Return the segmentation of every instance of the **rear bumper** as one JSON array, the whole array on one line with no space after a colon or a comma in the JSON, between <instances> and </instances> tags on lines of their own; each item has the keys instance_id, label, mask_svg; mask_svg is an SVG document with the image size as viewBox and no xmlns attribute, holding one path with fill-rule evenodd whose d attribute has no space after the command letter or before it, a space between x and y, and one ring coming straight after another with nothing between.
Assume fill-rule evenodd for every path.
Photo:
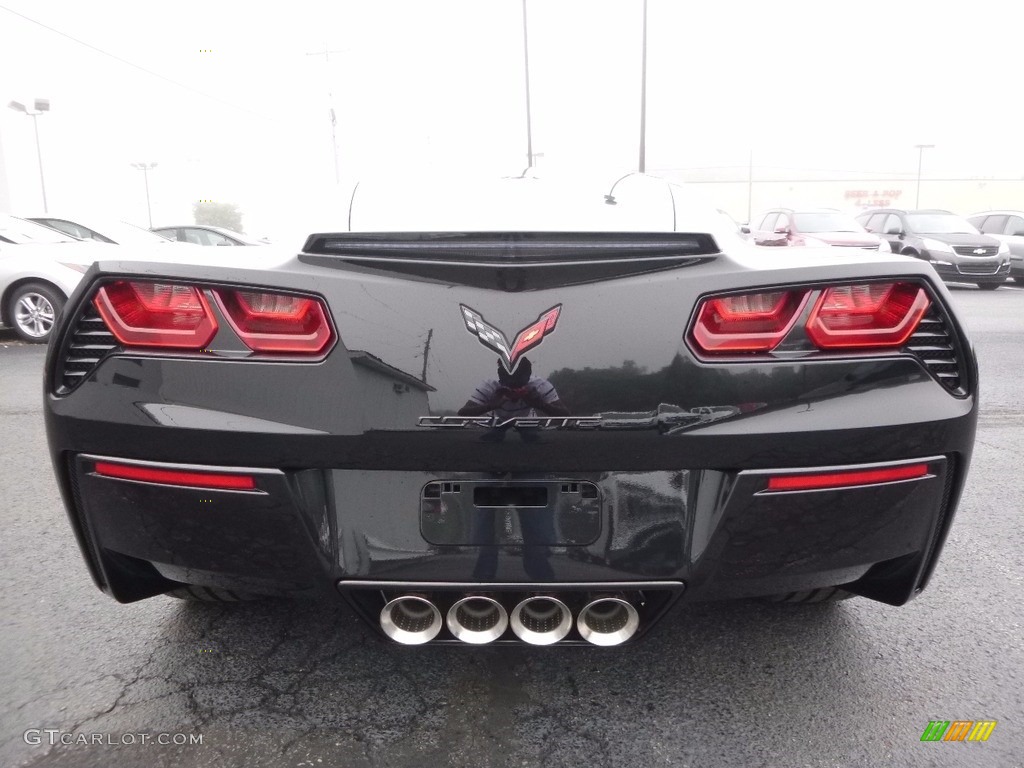
<instances>
[{"instance_id":1,"label":"rear bumper","mask_svg":"<svg viewBox=\"0 0 1024 768\"><path fill-rule=\"evenodd\" d=\"M179 471L182 465L75 454L65 464L71 499L72 521L98 584L124 602L166 591L184 583L262 594L331 597L360 590L375 582L497 585L529 592L572 583L576 592L594 591L609 583L674 582L683 601L768 595L843 584L888 603L901 604L924 586L953 514L966 463L965 455L955 453L908 457L911 462L928 466L926 474L911 480L807 491L769 492L767 478L784 475L900 467L909 461L804 468L735 470L705 469L645 472L521 473L519 482L592 483L598 498L585 510L569 504L553 518L525 508L478 508L465 531L455 544L439 544L426 530L423 489L436 481L502 483L489 473L264 468L186 465L184 469L247 475L255 479L253 491L202 489L106 477L95 473L96 460Z\"/></svg>"}]
</instances>

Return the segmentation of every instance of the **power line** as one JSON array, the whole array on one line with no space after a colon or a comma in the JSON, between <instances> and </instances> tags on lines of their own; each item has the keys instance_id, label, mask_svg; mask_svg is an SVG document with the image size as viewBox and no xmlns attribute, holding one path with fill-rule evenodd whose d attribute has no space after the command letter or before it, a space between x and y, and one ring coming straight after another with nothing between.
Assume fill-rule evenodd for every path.
<instances>
[{"instance_id":1,"label":"power line","mask_svg":"<svg viewBox=\"0 0 1024 768\"><path fill-rule=\"evenodd\" d=\"M173 79L116 55L14 10L0 5L0 9L72 41L102 55L187 91L193 92L206 98L224 105L267 120L275 120L272 117L228 101Z\"/></svg>"}]
</instances>

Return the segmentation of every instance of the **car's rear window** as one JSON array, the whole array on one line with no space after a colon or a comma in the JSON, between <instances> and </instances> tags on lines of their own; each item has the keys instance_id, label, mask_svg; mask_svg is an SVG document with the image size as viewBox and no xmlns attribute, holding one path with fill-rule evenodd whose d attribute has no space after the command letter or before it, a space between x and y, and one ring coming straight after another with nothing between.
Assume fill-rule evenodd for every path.
<instances>
[{"instance_id":1,"label":"car's rear window","mask_svg":"<svg viewBox=\"0 0 1024 768\"><path fill-rule=\"evenodd\" d=\"M809 233L820 232L863 232L864 228L851 217L845 214L828 212L817 212L813 213L794 213L792 216L795 227L799 232Z\"/></svg>"}]
</instances>

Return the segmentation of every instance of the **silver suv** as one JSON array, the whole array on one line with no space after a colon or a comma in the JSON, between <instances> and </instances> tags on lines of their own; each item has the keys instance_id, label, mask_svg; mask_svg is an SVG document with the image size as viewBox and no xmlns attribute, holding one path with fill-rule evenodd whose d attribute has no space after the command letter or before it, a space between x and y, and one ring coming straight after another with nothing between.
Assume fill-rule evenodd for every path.
<instances>
[{"instance_id":1,"label":"silver suv","mask_svg":"<svg viewBox=\"0 0 1024 768\"><path fill-rule=\"evenodd\" d=\"M968 216L968 221L976 227L983 233L995 238L1005 244L1010 250L1011 268L1011 275L1016 283L1024 283L1024 211L1010 210L994 210Z\"/></svg>"},{"instance_id":2,"label":"silver suv","mask_svg":"<svg viewBox=\"0 0 1024 768\"><path fill-rule=\"evenodd\" d=\"M976 283L982 289L994 290L1009 278L1010 263L1008 246L988 235L982 234L967 220L943 210L903 210L883 208L866 210L856 218L868 230L887 240L893 252L918 258L929 262L944 281Z\"/></svg>"}]
</instances>

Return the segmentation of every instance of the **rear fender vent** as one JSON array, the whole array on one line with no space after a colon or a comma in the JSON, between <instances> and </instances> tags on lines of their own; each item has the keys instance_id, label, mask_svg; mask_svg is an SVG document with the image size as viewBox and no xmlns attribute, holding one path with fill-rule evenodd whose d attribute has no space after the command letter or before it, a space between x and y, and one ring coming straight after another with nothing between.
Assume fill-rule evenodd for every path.
<instances>
[{"instance_id":1,"label":"rear fender vent","mask_svg":"<svg viewBox=\"0 0 1024 768\"><path fill-rule=\"evenodd\" d=\"M952 393L958 395L965 395L967 382L957 340L947 321L942 315L934 302L920 322L916 331L908 341L904 350L914 355L922 362L933 377Z\"/></svg>"},{"instance_id":2,"label":"rear fender vent","mask_svg":"<svg viewBox=\"0 0 1024 768\"><path fill-rule=\"evenodd\" d=\"M106 356L119 349L118 343L90 301L84 308L67 340L56 369L56 394L65 395L73 390L92 373Z\"/></svg>"}]
</instances>

